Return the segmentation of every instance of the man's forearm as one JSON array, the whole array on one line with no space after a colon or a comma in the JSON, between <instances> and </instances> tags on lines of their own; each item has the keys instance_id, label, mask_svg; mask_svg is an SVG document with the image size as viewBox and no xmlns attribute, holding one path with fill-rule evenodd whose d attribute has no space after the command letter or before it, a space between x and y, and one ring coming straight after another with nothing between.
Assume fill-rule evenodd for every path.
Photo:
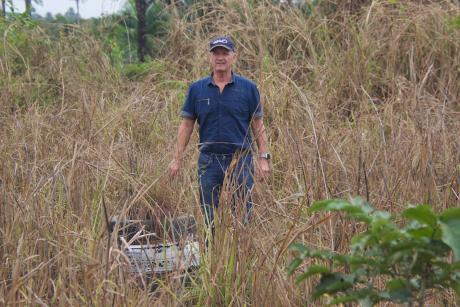
<instances>
[{"instance_id":1,"label":"man's forearm","mask_svg":"<svg viewBox=\"0 0 460 307\"><path fill-rule=\"evenodd\" d=\"M191 134L192 134L195 121L190 119L183 119L179 127L178 134L177 143L175 151L174 158L175 159L179 161L182 160L185 150L189 142Z\"/></svg>"},{"instance_id":2,"label":"man's forearm","mask_svg":"<svg viewBox=\"0 0 460 307\"><path fill-rule=\"evenodd\" d=\"M257 145L259 153L263 153L268 152L267 135L265 129L264 123L263 122L263 118L255 118L257 119L253 119L252 125L252 129Z\"/></svg>"}]
</instances>

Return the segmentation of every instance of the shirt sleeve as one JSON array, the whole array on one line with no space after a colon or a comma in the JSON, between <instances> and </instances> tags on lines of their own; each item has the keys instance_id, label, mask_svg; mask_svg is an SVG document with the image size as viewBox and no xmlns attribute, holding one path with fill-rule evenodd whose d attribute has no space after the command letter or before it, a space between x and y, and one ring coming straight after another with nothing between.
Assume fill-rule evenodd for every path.
<instances>
[{"instance_id":1,"label":"shirt sleeve","mask_svg":"<svg viewBox=\"0 0 460 307\"><path fill-rule=\"evenodd\" d=\"M195 105L195 101L193 97L192 89L191 85L188 90L184 104L181 111L180 116L183 118L196 119Z\"/></svg>"},{"instance_id":2,"label":"shirt sleeve","mask_svg":"<svg viewBox=\"0 0 460 307\"><path fill-rule=\"evenodd\" d=\"M258 89L256 85L252 85L251 88L251 93L250 112L251 118L258 118L263 117L263 108L260 102L260 95Z\"/></svg>"}]
</instances>

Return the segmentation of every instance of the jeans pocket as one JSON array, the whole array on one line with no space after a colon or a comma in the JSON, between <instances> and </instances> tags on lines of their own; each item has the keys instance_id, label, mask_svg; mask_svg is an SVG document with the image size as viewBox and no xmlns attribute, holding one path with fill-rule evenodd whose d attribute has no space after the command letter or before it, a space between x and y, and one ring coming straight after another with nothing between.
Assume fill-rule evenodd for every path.
<instances>
[{"instance_id":1,"label":"jeans pocket","mask_svg":"<svg viewBox=\"0 0 460 307\"><path fill-rule=\"evenodd\" d=\"M211 164L213 159L212 156L204 153L200 153L198 160L198 174L199 176L203 175Z\"/></svg>"}]
</instances>

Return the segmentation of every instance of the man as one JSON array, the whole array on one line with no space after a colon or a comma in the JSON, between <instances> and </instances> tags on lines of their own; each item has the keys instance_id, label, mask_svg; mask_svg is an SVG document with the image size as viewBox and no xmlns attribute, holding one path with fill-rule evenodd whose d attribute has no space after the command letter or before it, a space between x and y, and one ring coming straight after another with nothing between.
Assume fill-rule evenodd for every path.
<instances>
[{"instance_id":1,"label":"man","mask_svg":"<svg viewBox=\"0 0 460 307\"><path fill-rule=\"evenodd\" d=\"M213 74L193 83L190 87L181 113L182 121L179 128L176 148L173 160L169 166L170 177L176 177L180 172L185 149L188 143L196 121L198 121L200 142L199 146L200 154L198 161L198 172L200 188L200 199L205 221L208 226L213 226L214 212L219 203L219 196L225 178L235 182L234 199L246 202L245 223L249 218L252 204L250 195L253 185L253 160L251 152L253 142L250 131L254 136L258 147L257 176L262 180L266 179L270 171L269 161L270 155L267 150L267 139L263 122L263 112L257 87L253 82L234 73L232 67L236 59L236 54L234 44L231 38L223 36L210 40L209 57Z\"/></svg>"}]
</instances>

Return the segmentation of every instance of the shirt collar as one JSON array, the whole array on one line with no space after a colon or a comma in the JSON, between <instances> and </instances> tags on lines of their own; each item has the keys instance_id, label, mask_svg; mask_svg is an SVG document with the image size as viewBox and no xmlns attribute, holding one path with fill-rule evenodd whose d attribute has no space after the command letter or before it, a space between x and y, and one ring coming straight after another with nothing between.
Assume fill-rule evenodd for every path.
<instances>
[{"instance_id":1,"label":"shirt collar","mask_svg":"<svg viewBox=\"0 0 460 307\"><path fill-rule=\"evenodd\" d=\"M208 76L207 85L212 85L216 86L216 85L213 79L213 73L212 73ZM231 75L231 79L229 83L227 84L234 84L235 82L235 81L237 74L232 71Z\"/></svg>"}]
</instances>

